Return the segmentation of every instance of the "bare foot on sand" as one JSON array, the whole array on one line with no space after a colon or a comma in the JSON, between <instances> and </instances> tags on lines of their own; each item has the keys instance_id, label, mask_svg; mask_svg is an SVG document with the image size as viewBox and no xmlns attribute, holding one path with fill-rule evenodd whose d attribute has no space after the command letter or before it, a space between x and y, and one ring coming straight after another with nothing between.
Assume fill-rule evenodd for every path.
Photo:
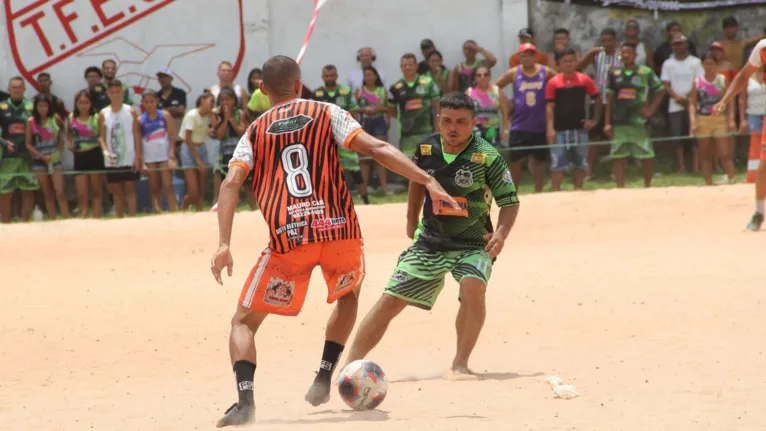
<instances>
[{"instance_id":1,"label":"bare foot on sand","mask_svg":"<svg viewBox=\"0 0 766 431\"><path fill-rule=\"evenodd\" d=\"M466 366L454 366L445 374L444 378L445 380L458 381L471 381L478 380L478 376L473 372Z\"/></svg>"}]
</instances>

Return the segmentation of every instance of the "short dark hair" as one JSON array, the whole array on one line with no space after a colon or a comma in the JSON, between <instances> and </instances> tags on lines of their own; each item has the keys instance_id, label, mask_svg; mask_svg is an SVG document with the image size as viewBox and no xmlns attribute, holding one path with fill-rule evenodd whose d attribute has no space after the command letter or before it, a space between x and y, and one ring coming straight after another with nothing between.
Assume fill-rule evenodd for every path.
<instances>
[{"instance_id":1,"label":"short dark hair","mask_svg":"<svg viewBox=\"0 0 766 431\"><path fill-rule=\"evenodd\" d=\"M732 16L728 16L722 19L722 28L727 28L737 26L739 26L739 24L735 17Z\"/></svg>"},{"instance_id":2,"label":"short dark hair","mask_svg":"<svg viewBox=\"0 0 766 431\"><path fill-rule=\"evenodd\" d=\"M403 54L400 61L408 59L412 59L413 60L417 63L417 58L415 54L411 53L407 53Z\"/></svg>"},{"instance_id":3,"label":"short dark hair","mask_svg":"<svg viewBox=\"0 0 766 431\"><path fill-rule=\"evenodd\" d=\"M554 35L560 34L564 34L568 36L569 36L570 33L569 30L568 30L564 28L558 28L554 30Z\"/></svg>"},{"instance_id":4,"label":"short dark hair","mask_svg":"<svg viewBox=\"0 0 766 431\"><path fill-rule=\"evenodd\" d=\"M556 59L558 63L562 57L570 55L574 56L576 55L576 51L572 48L571 47L555 53Z\"/></svg>"},{"instance_id":5,"label":"short dark hair","mask_svg":"<svg viewBox=\"0 0 766 431\"><path fill-rule=\"evenodd\" d=\"M600 34L600 36L604 36L606 35L611 36L616 38L617 37L617 33L615 29L611 28L607 28L603 30L602 30Z\"/></svg>"},{"instance_id":6,"label":"short dark hair","mask_svg":"<svg viewBox=\"0 0 766 431\"><path fill-rule=\"evenodd\" d=\"M114 64L115 67L117 67L117 62L115 60L111 59L107 59L102 62L102 69L107 63L111 63Z\"/></svg>"},{"instance_id":7,"label":"short dark hair","mask_svg":"<svg viewBox=\"0 0 766 431\"><path fill-rule=\"evenodd\" d=\"M143 91L142 95L142 99L148 97L153 97L159 99L159 95L157 91L149 89L147 89Z\"/></svg>"},{"instance_id":8,"label":"short dark hair","mask_svg":"<svg viewBox=\"0 0 766 431\"><path fill-rule=\"evenodd\" d=\"M322 70L324 71L328 71L333 70L337 71L337 69L335 65L331 64L328 64L324 66Z\"/></svg>"},{"instance_id":9,"label":"short dark hair","mask_svg":"<svg viewBox=\"0 0 766 431\"><path fill-rule=\"evenodd\" d=\"M228 65L228 66L233 68L233 66L231 62L227 61L221 61L218 66L218 70L219 69L224 65Z\"/></svg>"},{"instance_id":10,"label":"short dark hair","mask_svg":"<svg viewBox=\"0 0 766 431\"><path fill-rule=\"evenodd\" d=\"M103 74L100 68L96 66L91 66L86 68L84 73L84 77L87 78L88 74L92 73L96 73L100 76L98 77L103 77Z\"/></svg>"},{"instance_id":11,"label":"short dark hair","mask_svg":"<svg viewBox=\"0 0 766 431\"><path fill-rule=\"evenodd\" d=\"M475 107L473 99L462 92L451 92L442 96L442 97L439 101L439 106L440 110L445 109L469 110L473 116Z\"/></svg>"},{"instance_id":12,"label":"short dark hair","mask_svg":"<svg viewBox=\"0 0 766 431\"><path fill-rule=\"evenodd\" d=\"M51 75L47 72L42 72L38 74L37 79L39 80L43 78L46 78L51 79Z\"/></svg>"},{"instance_id":13,"label":"short dark hair","mask_svg":"<svg viewBox=\"0 0 766 431\"><path fill-rule=\"evenodd\" d=\"M625 41L623 42L622 42L620 46L623 48L626 47L631 48L635 51L637 49L637 45L636 44L632 42Z\"/></svg>"},{"instance_id":14,"label":"short dark hair","mask_svg":"<svg viewBox=\"0 0 766 431\"><path fill-rule=\"evenodd\" d=\"M122 88L123 86L122 82L118 79L113 79L108 85L108 89L110 89L116 87Z\"/></svg>"},{"instance_id":15,"label":"short dark hair","mask_svg":"<svg viewBox=\"0 0 766 431\"><path fill-rule=\"evenodd\" d=\"M299 65L292 58L282 55L278 55L270 58L265 62L262 68L263 72L263 83L264 87L273 92L286 92L293 83L301 79L301 71Z\"/></svg>"},{"instance_id":16,"label":"short dark hair","mask_svg":"<svg viewBox=\"0 0 766 431\"><path fill-rule=\"evenodd\" d=\"M25 79L20 76L13 76L13 77L9 79L9 87L13 81L19 81L23 84L21 85L25 85Z\"/></svg>"},{"instance_id":17,"label":"short dark hair","mask_svg":"<svg viewBox=\"0 0 766 431\"><path fill-rule=\"evenodd\" d=\"M670 31L673 27L679 27L679 29L682 28L680 22L676 21L669 21L665 26L666 31Z\"/></svg>"}]
</instances>

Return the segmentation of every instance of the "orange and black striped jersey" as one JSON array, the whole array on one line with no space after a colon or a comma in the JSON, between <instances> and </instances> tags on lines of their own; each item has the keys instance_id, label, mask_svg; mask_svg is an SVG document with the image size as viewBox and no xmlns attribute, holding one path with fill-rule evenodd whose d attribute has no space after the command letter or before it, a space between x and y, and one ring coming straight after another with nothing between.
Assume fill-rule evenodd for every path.
<instances>
[{"instance_id":1,"label":"orange and black striped jersey","mask_svg":"<svg viewBox=\"0 0 766 431\"><path fill-rule=\"evenodd\" d=\"M283 253L303 244L346 239L361 239L360 226L338 156L338 146L347 146L362 129L349 113L335 105L302 99L296 99L273 107L251 124L237 146L229 166L238 165L255 172L252 187L263 216L270 228L270 250Z\"/></svg>"}]
</instances>

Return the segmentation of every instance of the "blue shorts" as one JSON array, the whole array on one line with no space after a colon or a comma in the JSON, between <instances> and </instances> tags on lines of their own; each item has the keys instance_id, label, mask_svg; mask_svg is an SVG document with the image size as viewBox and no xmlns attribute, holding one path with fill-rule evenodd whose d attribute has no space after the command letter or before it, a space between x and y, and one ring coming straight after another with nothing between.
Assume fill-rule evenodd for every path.
<instances>
[{"instance_id":1,"label":"blue shorts","mask_svg":"<svg viewBox=\"0 0 766 431\"><path fill-rule=\"evenodd\" d=\"M556 172L568 171L571 163L573 169L587 170L587 159L588 149L587 145L588 139L588 133L583 130L569 130L567 131L556 131L557 145L566 145L554 147L550 149L551 161L551 171Z\"/></svg>"},{"instance_id":2,"label":"blue shorts","mask_svg":"<svg viewBox=\"0 0 766 431\"><path fill-rule=\"evenodd\" d=\"M185 168L198 168L196 161L191 152L188 145L184 143L182 146L180 155L182 167ZM209 165L209 161L207 148L205 144L195 146L195 148L202 161L205 165Z\"/></svg>"},{"instance_id":3,"label":"blue shorts","mask_svg":"<svg viewBox=\"0 0 766 431\"><path fill-rule=\"evenodd\" d=\"M385 136L387 137L389 128L385 120L384 116L370 118L366 117L362 119L362 126L365 132L369 134L374 137Z\"/></svg>"},{"instance_id":4,"label":"blue shorts","mask_svg":"<svg viewBox=\"0 0 766 431\"><path fill-rule=\"evenodd\" d=\"M40 161L35 160L32 164L32 170L36 172L47 172L50 170L54 170L62 168L63 164L60 162L53 163L49 169L49 165L44 163Z\"/></svg>"},{"instance_id":5,"label":"blue shorts","mask_svg":"<svg viewBox=\"0 0 766 431\"><path fill-rule=\"evenodd\" d=\"M763 133L764 116L760 115L752 115L748 114L747 116L748 126L751 133L754 132Z\"/></svg>"}]
</instances>

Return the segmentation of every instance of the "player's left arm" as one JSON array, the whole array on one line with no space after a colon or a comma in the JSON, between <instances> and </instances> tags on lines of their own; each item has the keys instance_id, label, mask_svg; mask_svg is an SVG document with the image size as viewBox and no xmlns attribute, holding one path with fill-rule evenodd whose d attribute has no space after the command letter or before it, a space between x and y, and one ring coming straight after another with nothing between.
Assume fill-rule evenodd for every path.
<instances>
[{"instance_id":1,"label":"player's left arm","mask_svg":"<svg viewBox=\"0 0 766 431\"><path fill-rule=\"evenodd\" d=\"M406 231L407 236L411 239L414 239L414 235L419 224L420 215L424 204L426 188L421 184L411 181L409 185L408 194L407 224Z\"/></svg>"},{"instance_id":2,"label":"player's left arm","mask_svg":"<svg viewBox=\"0 0 766 431\"><path fill-rule=\"evenodd\" d=\"M508 167L503 158L498 153L486 168L486 175L487 183L497 204L500 208L496 231L484 237L489 241L485 248L491 258L497 257L503 249L504 243L510 233L518 214L520 205L519 198Z\"/></svg>"}]
</instances>

